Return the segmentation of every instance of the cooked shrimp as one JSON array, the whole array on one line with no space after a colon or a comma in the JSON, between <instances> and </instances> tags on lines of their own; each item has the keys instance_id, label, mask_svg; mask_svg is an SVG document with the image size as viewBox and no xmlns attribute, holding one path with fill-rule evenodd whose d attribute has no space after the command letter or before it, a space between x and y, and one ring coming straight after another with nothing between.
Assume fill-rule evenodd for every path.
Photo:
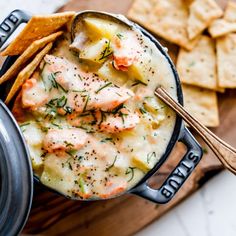
<instances>
[{"instance_id":1,"label":"cooked shrimp","mask_svg":"<svg viewBox=\"0 0 236 236\"><path fill-rule=\"evenodd\" d=\"M74 128L72 129L54 130L50 130L45 137L43 144L45 150L49 152L53 152L56 150L68 151L69 150L78 150L83 147L87 140L88 136L85 131L78 129Z\"/></svg>"}]
</instances>

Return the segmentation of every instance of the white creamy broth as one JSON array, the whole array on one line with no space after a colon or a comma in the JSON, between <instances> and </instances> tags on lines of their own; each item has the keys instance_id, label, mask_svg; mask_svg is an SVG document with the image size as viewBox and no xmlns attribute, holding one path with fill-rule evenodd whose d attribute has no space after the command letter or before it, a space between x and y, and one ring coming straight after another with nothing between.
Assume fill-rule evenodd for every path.
<instances>
[{"instance_id":1,"label":"white creamy broth","mask_svg":"<svg viewBox=\"0 0 236 236\"><path fill-rule=\"evenodd\" d=\"M109 198L123 193L138 183L148 171L152 169L165 152L173 132L176 118L174 113L168 107L155 97L154 91L157 86L162 86L177 100L175 77L167 60L151 41L145 37L137 30L131 30L111 21L88 17L83 21L83 26L72 44L66 37L58 41L50 54L46 55L37 72L23 86L21 94L17 98L13 109L20 124L25 138L29 146L34 170L42 183L66 195L82 199L99 198ZM23 119L19 109L19 103L24 112Z\"/></svg>"}]
</instances>

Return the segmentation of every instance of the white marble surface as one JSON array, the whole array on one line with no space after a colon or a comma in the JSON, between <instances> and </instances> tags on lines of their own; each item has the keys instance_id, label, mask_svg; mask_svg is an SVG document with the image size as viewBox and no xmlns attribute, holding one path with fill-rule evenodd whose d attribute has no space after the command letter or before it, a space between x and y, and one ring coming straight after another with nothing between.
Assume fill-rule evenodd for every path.
<instances>
[{"instance_id":1,"label":"white marble surface","mask_svg":"<svg viewBox=\"0 0 236 236\"><path fill-rule=\"evenodd\" d=\"M185 201L179 205L160 219L156 221L137 234L135 236L152 236L156 235L161 236L230 236L236 236L236 177L227 171L224 171L205 184L202 188Z\"/></svg>"}]
</instances>

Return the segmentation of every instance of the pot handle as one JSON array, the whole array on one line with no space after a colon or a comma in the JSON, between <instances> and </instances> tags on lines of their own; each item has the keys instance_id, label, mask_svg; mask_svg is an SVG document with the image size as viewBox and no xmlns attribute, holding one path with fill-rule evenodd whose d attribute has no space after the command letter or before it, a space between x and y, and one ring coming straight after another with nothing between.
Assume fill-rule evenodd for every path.
<instances>
[{"instance_id":1,"label":"pot handle","mask_svg":"<svg viewBox=\"0 0 236 236\"><path fill-rule=\"evenodd\" d=\"M153 189L147 185L147 181L137 187L133 189L132 193L133 193L154 202L160 204L164 204L170 201L178 191L190 175L197 165L201 159L203 152L201 147L186 127L184 127L181 135L179 141L185 144L187 148L187 151L182 160L178 164L159 189Z\"/></svg>"},{"instance_id":2,"label":"pot handle","mask_svg":"<svg viewBox=\"0 0 236 236\"><path fill-rule=\"evenodd\" d=\"M0 25L0 49L6 41L10 36L18 27L19 25L23 23L27 23L30 19L31 17L32 16L24 11L18 10L14 10L8 15Z\"/></svg>"}]
</instances>

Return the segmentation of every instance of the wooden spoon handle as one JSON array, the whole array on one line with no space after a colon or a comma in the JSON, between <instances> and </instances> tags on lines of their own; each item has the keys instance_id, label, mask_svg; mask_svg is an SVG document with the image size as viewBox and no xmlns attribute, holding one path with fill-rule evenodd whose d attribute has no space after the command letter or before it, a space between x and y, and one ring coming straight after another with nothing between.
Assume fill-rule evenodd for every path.
<instances>
[{"instance_id":1,"label":"wooden spoon handle","mask_svg":"<svg viewBox=\"0 0 236 236\"><path fill-rule=\"evenodd\" d=\"M235 174L236 174L236 150L228 144L226 143L214 134L207 128L188 113L183 107L183 106L178 103L167 93L165 89L164 89L160 87L156 89L155 94L158 97L162 100L168 105L178 114L183 118L185 122L195 130L203 139L206 143L212 150L219 159L223 164L228 169Z\"/></svg>"}]
</instances>

